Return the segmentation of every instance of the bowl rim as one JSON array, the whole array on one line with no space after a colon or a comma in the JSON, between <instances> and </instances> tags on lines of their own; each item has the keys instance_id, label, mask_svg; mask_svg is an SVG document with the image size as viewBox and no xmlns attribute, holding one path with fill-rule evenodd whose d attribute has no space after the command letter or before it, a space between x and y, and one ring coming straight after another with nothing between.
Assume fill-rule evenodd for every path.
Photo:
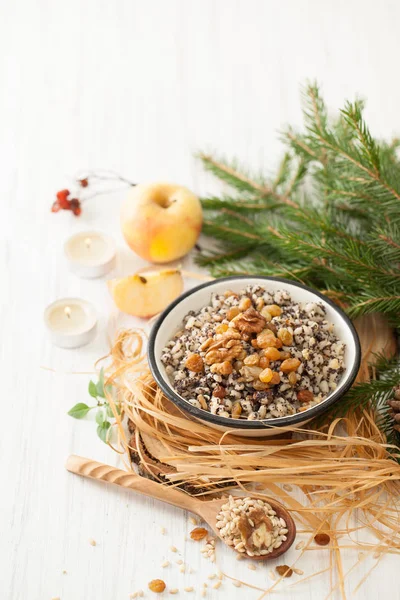
<instances>
[{"instance_id":1,"label":"bowl rim","mask_svg":"<svg viewBox=\"0 0 400 600\"><path fill-rule=\"evenodd\" d=\"M166 396L170 400L185 412L189 413L192 417L231 429L261 430L294 425L298 423L303 423L321 414L349 390L353 383L358 373L361 361L361 345L355 327L347 315L331 300L319 292L303 284L284 278L269 276L254 276L239 275L214 279L196 286L185 292L170 304L161 314L150 332L147 351L150 369L157 384ZM355 345L355 359L346 383L341 387L333 392L329 398L312 407L306 411L272 419L253 421L220 416L193 406L187 401L179 396L170 385L166 384L157 365L155 353L155 344L158 333L167 315L182 301L202 289L213 286L217 283L253 279L268 281L276 281L296 287L310 292L327 304L342 317L349 330Z\"/></svg>"}]
</instances>

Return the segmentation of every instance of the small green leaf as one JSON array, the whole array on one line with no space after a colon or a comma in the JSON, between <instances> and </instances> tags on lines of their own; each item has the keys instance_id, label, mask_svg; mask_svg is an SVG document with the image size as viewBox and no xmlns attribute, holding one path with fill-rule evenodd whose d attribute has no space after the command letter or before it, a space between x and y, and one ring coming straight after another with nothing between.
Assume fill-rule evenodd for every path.
<instances>
[{"instance_id":1,"label":"small green leaf","mask_svg":"<svg viewBox=\"0 0 400 600\"><path fill-rule=\"evenodd\" d=\"M71 408L68 412L68 416L69 415L74 418L79 419L80 419L86 416L86 414L90 411L90 407L84 403L77 403L76 405Z\"/></svg>"},{"instance_id":2,"label":"small green leaf","mask_svg":"<svg viewBox=\"0 0 400 600\"><path fill-rule=\"evenodd\" d=\"M88 389L89 393L93 398L97 398L98 393L96 384L92 381L90 381L89 384Z\"/></svg>"},{"instance_id":3,"label":"small green leaf","mask_svg":"<svg viewBox=\"0 0 400 600\"><path fill-rule=\"evenodd\" d=\"M98 426L97 429L97 434L101 440L105 443L107 443L108 433L108 431L111 425L109 421L104 421L103 424Z\"/></svg>"},{"instance_id":4,"label":"small green leaf","mask_svg":"<svg viewBox=\"0 0 400 600\"><path fill-rule=\"evenodd\" d=\"M96 422L97 422L99 426L103 426L105 419L104 411L101 408L96 414Z\"/></svg>"},{"instance_id":5,"label":"small green leaf","mask_svg":"<svg viewBox=\"0 0 400 600\"><path fill-rule=\"evenodd\" d=\"M104 387L104 370L105 369L101 368L99 376L99 379L97 384L96 387L97 396L99 396L103 398L105 398Z\"/></svg>"}]
</instances>

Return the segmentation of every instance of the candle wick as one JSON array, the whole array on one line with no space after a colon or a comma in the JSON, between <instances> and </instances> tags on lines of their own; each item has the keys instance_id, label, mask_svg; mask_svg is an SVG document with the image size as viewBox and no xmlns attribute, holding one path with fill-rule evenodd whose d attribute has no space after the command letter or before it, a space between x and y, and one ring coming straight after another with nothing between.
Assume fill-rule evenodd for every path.
<instances>
[{"instance_id":1,"label":"candle wick","mask_svg":"<svg viewBox=\"0 0 400 600\"><path fill-rule=\"evenodd\" d=\"M67 306L64 308L64 312L68 319L70 319L71 315L71 308L68 306Z\"/></svg>"},{"instance_id":2,"label":"candle wick","mask_svg":"<svg viewBox=\"0 0 400 600\"><path fill-rule=\"evenodd\" d=\"M90 239L89 237L85 239L85 244L88 249L91 247L91 241L92 243L91 237Z\"/></svg>"}]
</instances>

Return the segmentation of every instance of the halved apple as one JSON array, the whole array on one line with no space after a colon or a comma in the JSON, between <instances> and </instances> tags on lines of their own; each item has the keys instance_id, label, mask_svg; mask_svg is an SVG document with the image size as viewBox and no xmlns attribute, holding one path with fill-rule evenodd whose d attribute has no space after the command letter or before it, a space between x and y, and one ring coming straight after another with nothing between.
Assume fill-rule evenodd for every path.
<instances>
[{"instance_id":1,"label":"halved apple","mask_svg":"<svg viewBox=\"0 0 400 600\"><path fill-rule=\"evenodd\" d=\"M180 295L183 289L183 279L180 271L176 269L154 269L150 268L141 270L134 275L118 279L109 280L107 284L116 305L118 309L125 313L142 318L149 318L159 313L163 310L176 298Z\"/></svg>"}]
</instances>

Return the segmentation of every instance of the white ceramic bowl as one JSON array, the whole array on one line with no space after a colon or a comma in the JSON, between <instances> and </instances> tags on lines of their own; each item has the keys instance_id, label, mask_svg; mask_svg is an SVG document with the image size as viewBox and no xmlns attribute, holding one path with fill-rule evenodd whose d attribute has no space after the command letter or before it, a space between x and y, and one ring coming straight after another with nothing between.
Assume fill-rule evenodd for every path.
<instances>
[{"instance_id":1,"label":"white ceramic bowl","mask_svg":"<svg viewBox=\"0 0 400 600\"><path fill-rule=\"evenodd\" d=\"M235 429L235 434L256 437L274 435L278 434L277 428L284 426L295 426L300 427L313 418L322 413L342 396L351 386L359 370L361 355L360 343L355 328L344 312L322 294L300 284L283 278L238 276L218 279L198 286L185 293L167 307L154 326L150 335L148 350L150 368L157 383L168 398L193 418L206 422L211 426L222 430ZM322 303L326 309L326 317L335 327L335 332L339 339L346 343L345 360L345 371L336 389L332 392L320 403L300 413L279 418L254 421L217 416L208 411L194 407L177 393L172 387L161 359L162 351L166 344L181 327L183 318L191 309L196 311L209 304L212 293L223 293L228 289L238 292L250 284L259 285L270 291L285 289L289 291L294 301Z\"/></svg>"}]
</instances>

